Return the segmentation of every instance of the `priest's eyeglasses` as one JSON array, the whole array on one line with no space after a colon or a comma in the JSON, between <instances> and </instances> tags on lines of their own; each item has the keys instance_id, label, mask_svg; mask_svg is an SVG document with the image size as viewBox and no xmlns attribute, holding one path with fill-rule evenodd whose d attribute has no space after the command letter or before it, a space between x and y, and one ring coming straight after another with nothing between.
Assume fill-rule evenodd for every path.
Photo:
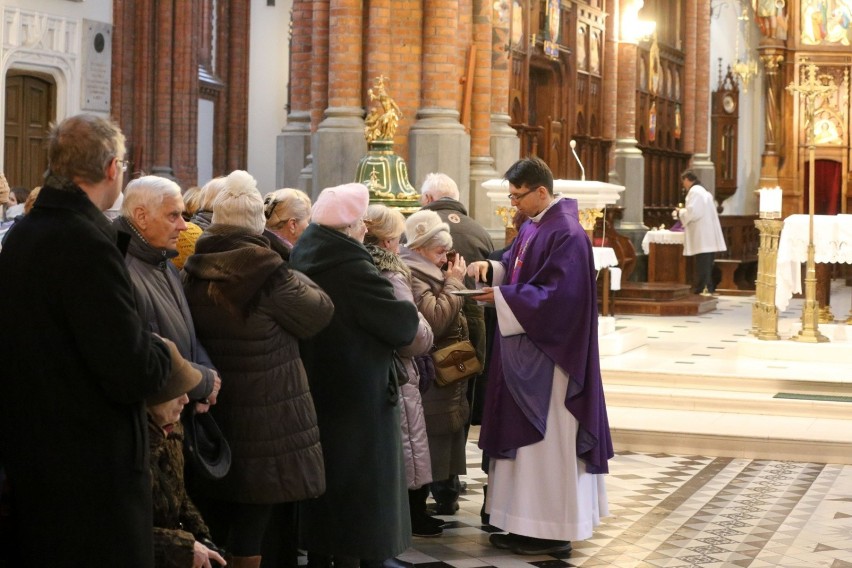
<instances>
[{"instance_id":1,"label":"priest's eyeglasses","mask_svg":"<svg viewBox=\"0 0 852 568\"><path fill-rule=\"evenodd\" d=\"M511 201L519 202L520 201L526 196L536 191L537 189L538 188L530 190L529 190L521 194L513 194L511 193L507 194L508 199Z\"/></svg>"}]
</instances>

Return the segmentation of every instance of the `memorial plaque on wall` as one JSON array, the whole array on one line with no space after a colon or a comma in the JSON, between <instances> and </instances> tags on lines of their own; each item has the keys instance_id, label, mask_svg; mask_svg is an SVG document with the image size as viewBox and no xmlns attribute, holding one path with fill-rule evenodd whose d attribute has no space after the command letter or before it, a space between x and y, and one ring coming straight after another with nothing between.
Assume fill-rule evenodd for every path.
<instances>
[{"instance_id":1,"label":"memorial plaque on wall","mask_svg":"<svg viewBox=\"0 0 852 568\"><path fill-rule=\"evenodd\" d=\"M82 84L81 109L104 112L110 112L111 75L112 25L107 23L83 20Z\"/></svg>"}]
</instances>

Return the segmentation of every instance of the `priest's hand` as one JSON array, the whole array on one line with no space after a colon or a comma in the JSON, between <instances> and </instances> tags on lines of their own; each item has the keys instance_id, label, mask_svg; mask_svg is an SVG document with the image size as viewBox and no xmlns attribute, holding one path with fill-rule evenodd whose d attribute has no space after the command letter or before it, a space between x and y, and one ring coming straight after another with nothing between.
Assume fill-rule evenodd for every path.
<instances>
[{"instance_id":1,"label":"priest's hand","mask_svg":"<svg viewBox=\"0 0 852 568\"><path fill-rule=\"evenodd\" d=\"M494 297L494 287L485 287L481 289L482 294L470 297L477 302L481 302L493 304L495 302Z\"/></svg>"},{"instance_id":2,"label":"priest's hand","mask_svg":"<svg viewBox=\"0 0 852 568\"><path fill-rule=\"evenodd\" d=\"M487 278L489 265L489 261L475 261L468 265L467 270L467 274L473 278L475 282L487 282Z\"/></svg>"}]
</instances>

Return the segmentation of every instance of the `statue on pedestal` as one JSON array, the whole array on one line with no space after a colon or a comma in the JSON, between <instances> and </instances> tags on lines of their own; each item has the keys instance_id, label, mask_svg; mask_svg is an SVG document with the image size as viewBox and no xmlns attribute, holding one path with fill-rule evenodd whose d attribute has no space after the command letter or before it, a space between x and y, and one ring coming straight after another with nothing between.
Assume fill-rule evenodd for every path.
<instances>
[{"instance_id":1,"label":"statue on pedestal","mask_svg":"<svg viewBox=\"0 0 852 568\"><path fill-rule=\"evenodd\" d=\"M356 173L356 180L369 188L371 203L379 203L400 209L405 215L419 209L419 195L408 179L407 165L404 160L393 152L393 138L403 115L400 108L387 92L386 86L387 78L383 75L376 78L373 88L368 89L368 96L373 106L366 116L364 133L368 144L368 153L359 163Z\"/></svg>"}]
</instances>

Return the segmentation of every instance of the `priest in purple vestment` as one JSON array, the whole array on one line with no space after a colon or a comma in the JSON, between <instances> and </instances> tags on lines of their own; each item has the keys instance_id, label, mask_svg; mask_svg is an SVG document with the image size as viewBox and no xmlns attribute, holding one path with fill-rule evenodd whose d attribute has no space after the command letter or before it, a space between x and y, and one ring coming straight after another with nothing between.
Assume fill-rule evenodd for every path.
<instances>
[{"instance_id":1,"label":"priest in purple vestment","mask_svg":"<svg viewBox=\"0 0 852 568\"><path fill-rule=\"evenodd\" d=\"M468 272L479 281L493 283L474 299L494 303L498 316L498 332L493 351L479 444L490 460L487 510L491 524L509 533L490 535L492 545L521 554L549 554L571 550L570 541L589 538L601 517L608 514L603 478L613 453L600 372L597 331L596 277L591 242L579 223L577 201L553 194L553 176L547 165L537 157L519 160L506 172L512 204L530 219L522 226L515 241L500 262L484 261L471 264Z\"/></svg>"}]
</instances>

